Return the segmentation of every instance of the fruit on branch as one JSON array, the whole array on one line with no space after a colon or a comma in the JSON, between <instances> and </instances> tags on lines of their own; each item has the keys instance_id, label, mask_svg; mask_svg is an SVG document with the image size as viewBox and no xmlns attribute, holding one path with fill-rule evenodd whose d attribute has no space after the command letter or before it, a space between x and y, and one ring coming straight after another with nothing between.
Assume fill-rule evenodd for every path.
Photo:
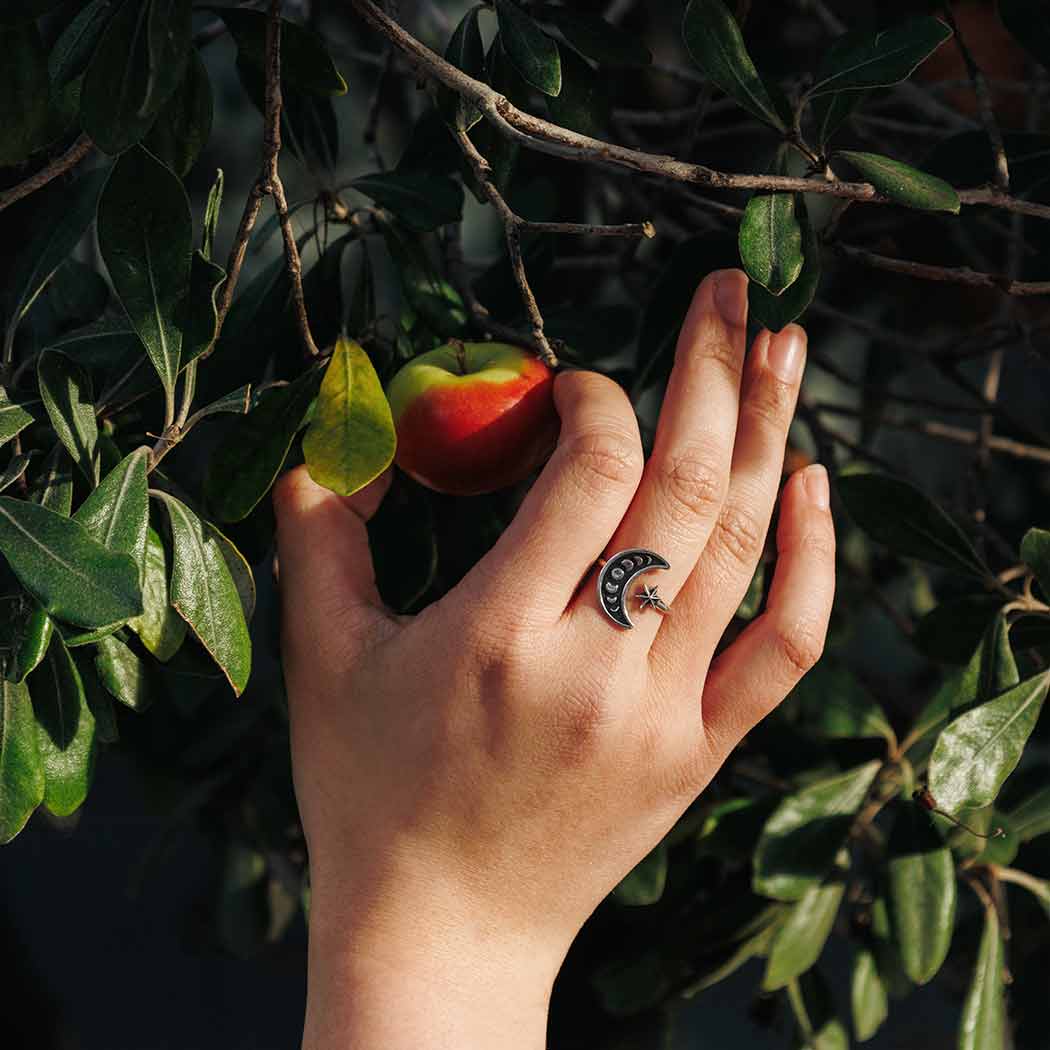
<instances>
[{"instance_id":1,"label":"fruit on branch","mask_svg":"<svg viewBox=\"0 0 1050 1050\"><path fill-rule=\"evenodd\" d=\"M528 350L502 343L465 343L453 341L406 362L389 383L387 391L397 432L396 463L411 476L435 491L458 495L474 495L494 491L525 479L549 454L557 438L559 422L552 395L554 372Z\"/></svg>"}]
</instances>

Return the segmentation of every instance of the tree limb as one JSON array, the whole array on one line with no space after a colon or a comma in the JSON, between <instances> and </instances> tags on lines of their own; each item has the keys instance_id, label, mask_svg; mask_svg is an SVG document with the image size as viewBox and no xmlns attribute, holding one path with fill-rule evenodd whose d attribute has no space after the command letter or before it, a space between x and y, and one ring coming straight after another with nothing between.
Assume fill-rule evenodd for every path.
<instances>
[{"instance_id":1,"label":"tree limb","mask_svg":"<svg viewBox=\"0 0 1050 1050\"><path fill-rule=\"evenodd\" d=\"M94 148L94 141L85 134L81 134L63 154L50 162L43 168L15 186L0 192L0 211L38 190L59 176L70 170Z\"/></svg>"}]
</instances>

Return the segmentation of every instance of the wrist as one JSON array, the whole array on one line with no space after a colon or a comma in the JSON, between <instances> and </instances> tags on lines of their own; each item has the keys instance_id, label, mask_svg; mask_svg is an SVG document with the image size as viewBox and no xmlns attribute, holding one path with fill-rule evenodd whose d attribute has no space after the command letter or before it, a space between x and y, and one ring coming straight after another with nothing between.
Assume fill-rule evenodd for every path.
<instances>
[{"instance_id":1,"label":"wrist","mask_svg":"<svg viewBox=\"0 0 1050 1050\"><path fill-rule=\"evenodd\" d=\"M529 944L508 945L496 917L475 914L469 922L451 916L425 897L405 895L396 913L377 904L362 909L361 902L342 903L335 895L318 895L315 889L311 905L307 1015L302 1050L409 1050L456 1050L460 1047L484 1046L493 1050L544 1050L551 988L561 961ZM412 909L404 907L408 899L420 902Z\"/></svg>"}]
</instances>

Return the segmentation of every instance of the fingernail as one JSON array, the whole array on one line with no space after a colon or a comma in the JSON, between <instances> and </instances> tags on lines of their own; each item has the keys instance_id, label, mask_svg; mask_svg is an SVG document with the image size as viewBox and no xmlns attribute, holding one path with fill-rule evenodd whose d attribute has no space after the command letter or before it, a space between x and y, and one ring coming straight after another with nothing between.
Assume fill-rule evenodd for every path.
<instances>
[{"instance_id":1,"label":"fingernail","mask_svg":"<svg viewBox=\"0 0 1050 1050\"><path fill-rule=\"evenodd\" d=\"M727 325L735 327L743 325L746 320L748 300L747 295L747 277L741 270L727 270L716 275L713 293L715 304L722 318Z\"/></svg>"},{"instance_id":2,"label":"fingernail","mask_svg":"<svg viewBox=\"0 0 1050 1050\"><path fill-rule=\"evenodd\" d=\"M804 476L805 490L810 501L820 510L828 510L830 505L830 492L828 475L825 467L819 463L808 467Z\"/></svg>"},{"instance_id":3,"label":"fingernail","mask_svg":"<svg viewBox=\"0 0 1050 1050\"><path fill-rule=\"evenodd\" d=\"M767 361L772 371L785 383L795 383L800 379L805 357L805 338L801 329L791 326L772 336L767 352Z\"/></svg>"}]
</instances>

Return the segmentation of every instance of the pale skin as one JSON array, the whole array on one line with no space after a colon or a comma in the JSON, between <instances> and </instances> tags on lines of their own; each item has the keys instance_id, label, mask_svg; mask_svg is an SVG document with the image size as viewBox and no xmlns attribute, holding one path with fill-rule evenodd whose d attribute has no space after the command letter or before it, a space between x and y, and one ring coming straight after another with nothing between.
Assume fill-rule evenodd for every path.
<instances>
[{"instance_id":1,"label":"pale skin","mask_svg":"<svg viewBox=\"0 0 1050 1050\"><path fill-rule=\"evenodd\" d=\"M553 387L562 429L556 449L499 541L454 590L413 618L386 611L375 588L365 523L384 497L388 474L347 500L314 484L302 467L286 475L275 489L285 661L296 791L310 856L312 895L305 1050L429 1050L482 1047L494 1050L542 1050L551 987L570 944L592 911L698 796L743 736L784 698L822 652L834 590L834 538L825 468L810 465L780 486L785 444L804 365L805 333L795 324L746 346L746 276L726 269L700 283L682 330L651 456L645 461L633 408L617 383L593 372L563 371ZM633 631L619 628L604 616L593 593L598 559L630 546L654 549L672 565L645 578L673 608L669 615L632 606ZM758 563L778 496L777 565L766 608L729 646L715 652Z\"/></svg>"}]
</instances>

